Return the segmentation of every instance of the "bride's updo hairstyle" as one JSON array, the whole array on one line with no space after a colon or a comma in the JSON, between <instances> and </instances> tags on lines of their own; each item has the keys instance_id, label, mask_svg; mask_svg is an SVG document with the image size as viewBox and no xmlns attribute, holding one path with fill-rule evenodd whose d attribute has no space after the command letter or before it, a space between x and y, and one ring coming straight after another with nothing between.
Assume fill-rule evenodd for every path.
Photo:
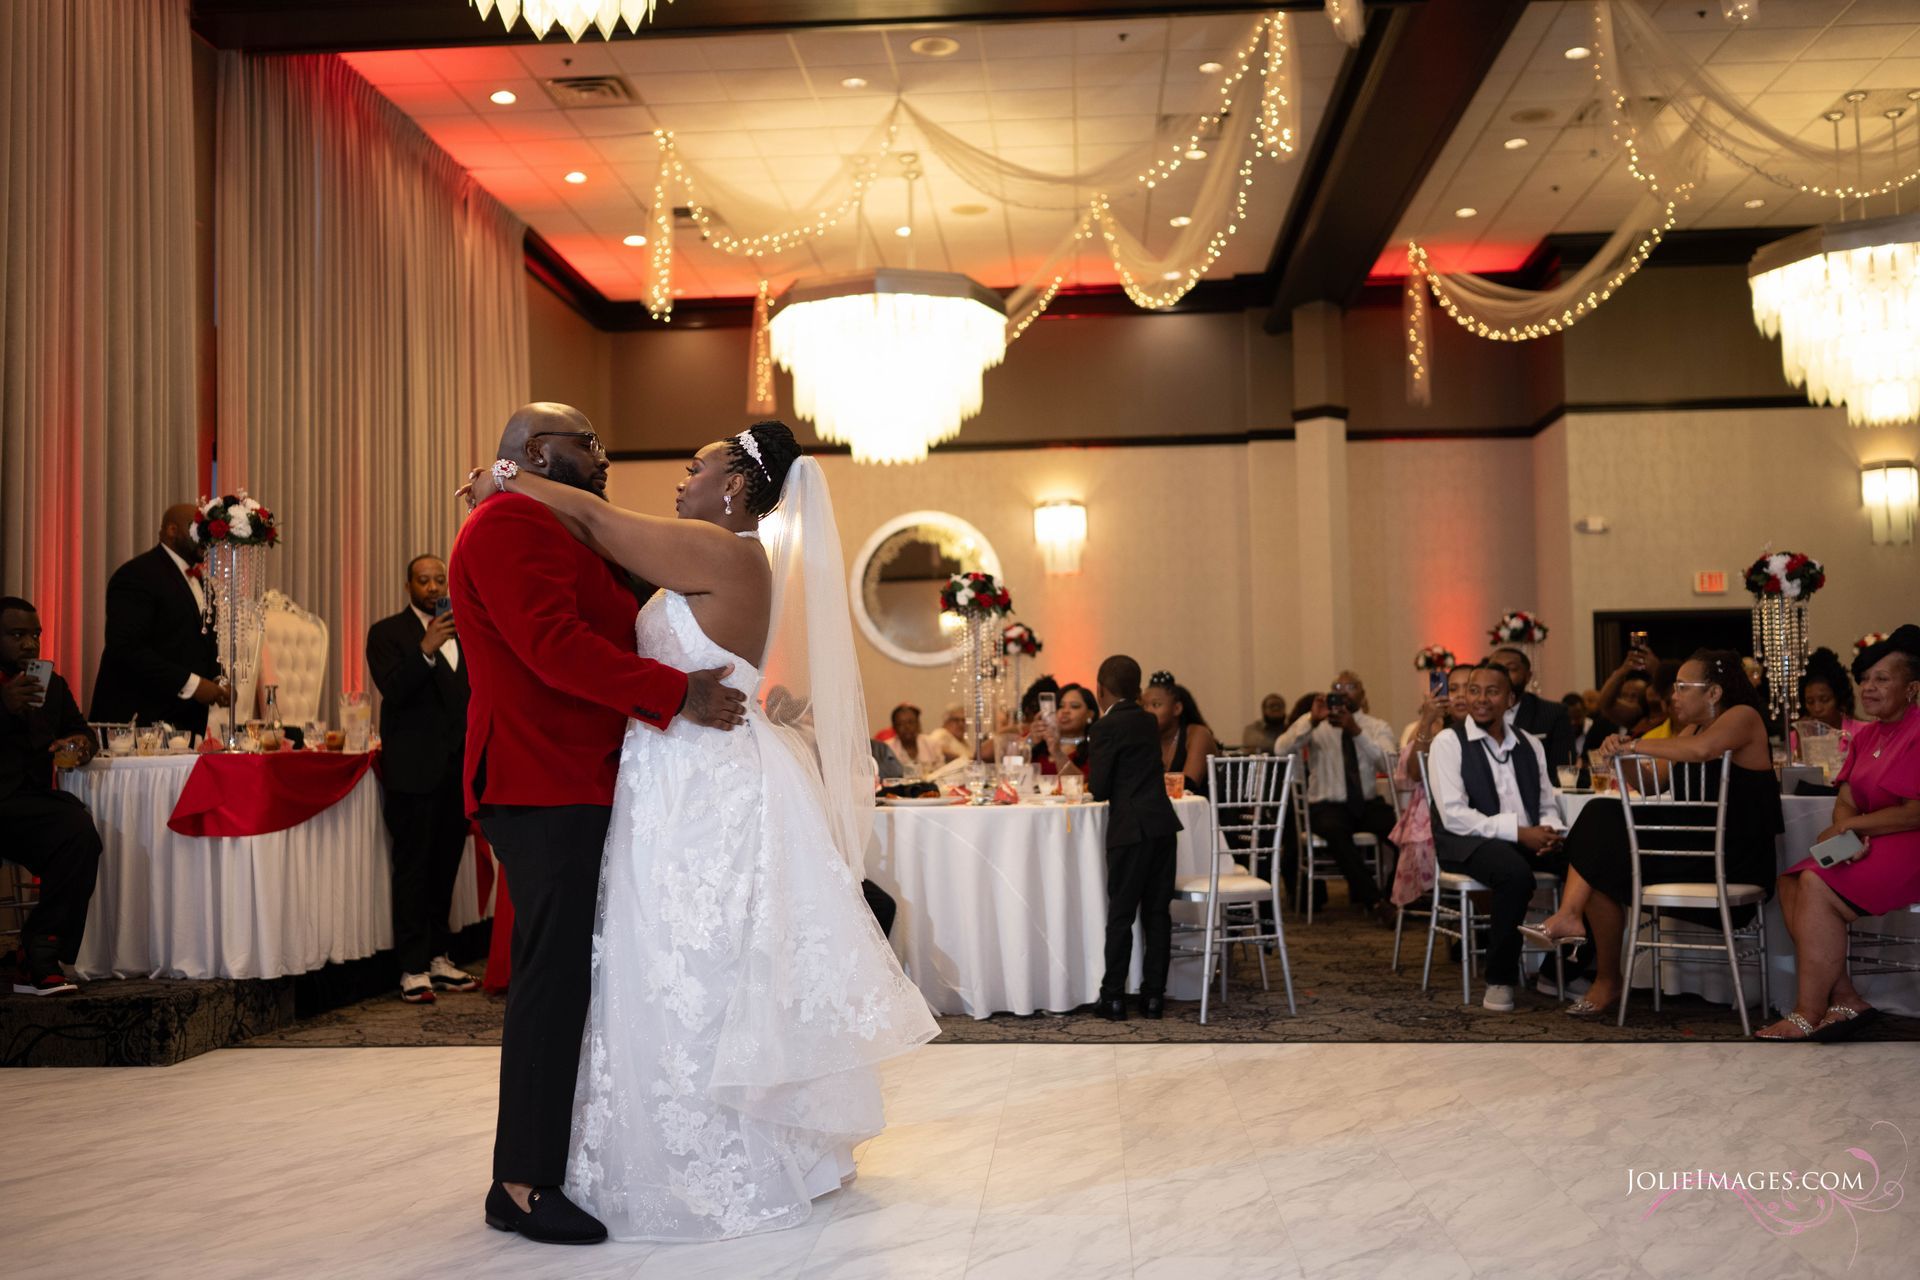
<instances>
[{"instance_id":1,"label":"bride's updo hairstyle","mask_svg":"<svg viewBox=\"0 0 1920 1280\"><path fill-rule=\"evenodd\" d=\"M745 483L745 498L748 511L756 517L764 517L776 507L789 469L802 451L790 428L778 420L768 420L754 424L748 431L758 448L760 456L758 462L737 437L729 441L730 471L741 475Z\"/></svg>"}]
</instances>

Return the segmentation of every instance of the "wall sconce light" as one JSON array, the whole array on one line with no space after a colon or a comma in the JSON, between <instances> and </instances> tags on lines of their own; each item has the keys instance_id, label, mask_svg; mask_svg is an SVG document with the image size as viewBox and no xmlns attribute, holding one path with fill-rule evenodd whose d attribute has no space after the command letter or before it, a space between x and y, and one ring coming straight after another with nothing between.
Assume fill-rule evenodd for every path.
<instances>
[{"instance_id":1,"label":"wall sconce light","mask_svg":"<svg viewBox=\"0 0 1920 1280\"><path fill-rule=\"evenodd\" d=\"M1079 502L1063 500L1041 504L1034 509L1034 535L1042 554L1046 572L1050 575L1078 575L1087 535L1087 514L1085 506Z\"/></svg>"},{"instance_id":2,"label":"wall sconce light","mask_svg":"<svg viewBox=\"0 0 1920 1280\"><path fill-rule=\"evenodd\" d=\"M1911 462L1887 462L1864 466L1861 470L1861 496L1870 517L1872 544L1912 544L1917 511L1920 507L1920 470Z\"/></svg>"}]
</instances>

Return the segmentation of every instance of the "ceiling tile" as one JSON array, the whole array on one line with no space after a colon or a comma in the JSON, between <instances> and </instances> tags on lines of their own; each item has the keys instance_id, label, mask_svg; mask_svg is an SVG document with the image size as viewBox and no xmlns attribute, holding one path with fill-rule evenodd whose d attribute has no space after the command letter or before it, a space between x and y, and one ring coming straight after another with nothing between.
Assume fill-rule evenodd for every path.
<instances>
[{"instance_id":1,"label":"ceiling tile","mask_svg":"<svg viewBox=\"0 0 1920 1280\"><path fill-rule=\"evenodd\" d=\"M1073 63L1076 87L1109 85L1116 86L1151 86L1157 89L1164 73L1165 59L1163 55L1106 54L1078 56Z\"/></svg>"},{"instance_id":2,"label":"ceiling tile","mask_svg":"<svg viewBox=\"0 0 1920 1280\"><path fill-rule=\"evenodd\" d=\"M562 43L527 44L511 46L530 74L541 79L571 77L617 75L620 71L609 50L609 43L595 39L576 44Z\"/></svg>"},{"instance_id":3,"label":"ceiling tile","mask_svg":"<svg viewBox=\"0 0 1920 1280\"><path fill-rule=\"evenodd\" d=\"M413 51L384 51L380 52L354 52L341 55L354 70L376 86L429 83L445 80L424 53Z\"/></svg>"},{"instance_id":4,"label":"ceiling tile","mask_svg":"<svg viewBox=\"0 0 1920 1280\"><path fill-rule=\"evenodd\" d=\"M395 105L416 118L450 115L470 115L474 106L459 89L442 81L430 83L415 83L395 84L382 87L382 93Z\"/></svg>"},{"instance_id":5,"label":"ceiling tile","mask_svg":"<svg viewBox=\"0 0 1920 1280\"><path fill-rule=\"evenodd\" d=\"M628 74L678 73L708 70L702 41L695 39L675 38L653 35L646 39L610 41L610 51L617 66Z\"/></svg>"},{"instance_id":6,"label":"ceiling tile","mask_svg":"<svg viewBox=\"0 0 1920 1280\"><path fill-rule=\"evenodd\" d=\"M717 71L761 69L797 69L798 59L787 35L772 34L768 35L734 36L705 41L705 56L710 67Z\"/></svg>"},{"instance_id":7,"label":"ceiling tile","mask_svg":"<svg viewBox=\"0 0 1920 1280\"><path fill-rule=\"evenodd\" d=\"M1139 86L1107 85L1076 88L1074 92L1077 114L1083 117L1110 115L1151 114L1157 112L1159 103L1158 87L1153 85Z\"/></svg>"},{"instance_id":8,"label":"ceiling tile","mask_svg":"<svg viewBox=\"0 0 1920 1280\"><path fill-rule=\"evenodd\" d=\"M797 69L785 70L750 69L732 73L724 80L727 98L736 102L807 99L813 96L814 88L807 77Z\"/></svg>"},{"instance_id":9,"label":"ceiling tile","mask_svg":"<svg viewBox=\"0 0 1920 1280\"><path fill-rule=\"evenodd\" d=\"M803 63L810 68L823 64L888 64L887 42L878 31L849 31L821 30L793 32L791 38Z\"/></svg>"},{"instance_id":10,"label":"ceiling tile","mask_svg":"<svg viewBox=\"0 0 1920 1280\"><path fill-rule=\"evenodd\" d=\"M509 142L527 142L536 140L561 138L570 139L579 137L569 113L558 111L539 111L496 116L490 119L489 123L499 137Z\"/></svg>"},{"instance_id":11,"label":"ceiling tile","mask_svg":"<svg viewBox=\"0 0 1920 1280\"><path fill-rule=\"evenodd\" d=\"M1873 60L1838 60L1834 61L1801 61L1785 67L1769 88L1769 93L1794 93L1810 91L1825 91L1837 94L1852 88L1878 64Z\"/></svg>"},{"instance_id":12,"label":"ceiling tile","mask_svg":"<svg viewBox=\"0 0 1920 1280\"><path fill-rule=\"evenodd\" d=\"M597 137L650 134L656 125L652 112L643 107L604 107L572 111L570 116L578 132L586 137Z\"/></svg>"},{"instance_id":13,"label":"ceiling tile","mask_svg":"<svg viewBox=\"0 0 1920 1280\"><path fill-rule=\"evenodd\" d=\"M929 119L942 124L957 122L990 120L991 116L986 95L981 93L959 93L916 96L913 101L917 109Z\"/></svg>"},{"instance_id":14,"label":"ceiling tile","mask_svg":"<svg viewBox=\"0 0 1920 1280\"><path fill-rule=\"evenodd\" d=\"M1799 56L1816 39L1817 31L1806 28L1783 28L1754 27L1732 31L1709 61L1714 63L1729 62L1788 62Z\"/></svg>"},{"instance_id":15,"label":"ceiling tile","mask_svg":"<svg viewBox=\"0 0 1920 1280\"><path fill-rule=\"evenodd\" d=\"M987 61L986 67L989 84L994 91L1072 88L1074 84L1074 65L1068 58L1009 57Z\"/></svg>"},{"instance_id":16,"label":"ceiling tile","mask_svg":"<svg viewBox=\"0 0 1920 1280\"><path fill-rule=\"evenodd\" d=\"M1069 89L994 92L989 97L989 104L994 120L999 121L1070 118L1074 108L1074 95Z\"/></svg>"}]
</instances>

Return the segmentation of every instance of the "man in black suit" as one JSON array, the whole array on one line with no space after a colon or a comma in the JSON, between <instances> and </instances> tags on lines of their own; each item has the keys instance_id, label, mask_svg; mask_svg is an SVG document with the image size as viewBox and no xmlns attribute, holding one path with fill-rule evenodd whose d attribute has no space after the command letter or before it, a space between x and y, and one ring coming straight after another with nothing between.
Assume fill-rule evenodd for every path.
<instances>
[{"instance_id":1,"label":"man in black suit","mask_svg":"<svg viewBox=\"0 0 1920 1280\"><path fill-rule=\"evenodd\" d=\"M122 565L111 577L107 590L105 646L94 690L90 719L96 722L163 722L204 735L210 706L229 706L231 694L219 681L218 644L212 627L204 621L205 597L197 575L204 549L191 537L198 510L190 504L178 504L166 510L156 546Z\"/></svg>"},{"instance_id":2,"label":"man in black suit","mask_svg":"<svg viewBox=\"0 0 1920 1280\"><path fill-rule=\"evenodd\" d=\"M1099 667L1097 697L1101 713L1089 732L1088 789L1093 798L1109 802L1107 837L1108 897L1104 974L1099 995L1099 1014L1112 1021L1126 1020L1125 992L1131 960L1132 929L1136 913L1140 917L1144 941L1140 1001L1143 1016L1162 1018L1171 944L1171 903L1175 882L1177 835L1183 829L1166 792L1158 728L1153 716L1138 705L1142 669L1132 658L1116 654Z\"/></svg>"},{"instance_id":3,"label":"man in black suit","mask_svg":"<svg viewBox=\"0 0 1920 1280\"><path fill-rule=\"evenodd\" d=\"M1563 705L1543 699L1531 689L1533 674L1528 656L1517 648L1503 647L1492 653L1490 660L1506 669L1510 677L1514 700L1507 718L1508 724L1539 739L1543 745L1550 770L1576 763L1574 746L1575 732Z\"/></svg>"},{"instance_id":4,"label":"man in black suit","mask_svg":"<svg viewBox=\"0 0 1920 1280\"><path fill-rule=\"evenodd\" d=\"M64 678L53 672L44 683L26 668L40 659L42 630L36 607L19 597L0 597L0 833L0 853L40 878L40 900L23 925L21 953L13 958L13 990L19 994L56 995L77 989L64 975L60 962L76 962L103 846L88 811L77 798L54 787L54 754L66 755L62 763L85 764L98 746Z\"/></svg>"},{"instance_id":5,"label":"man in black suit","mask_svg":"<svg viewBox=\"0 0 1920 1280\"><path fill-rule=\"evenodd\" d=\"M384 817L392 839L392 902L396 958L401 968L401 999L413 1003L433 1003L436 991L474 991L478 981L454 965L447 953L452 895L468 830L461 786L469 686L455 631L444 561L422 554L407 567L408 607L372 625L366 647L368 669L382 696L380 730L383 749Z\"/></svg>"}]
</instances>

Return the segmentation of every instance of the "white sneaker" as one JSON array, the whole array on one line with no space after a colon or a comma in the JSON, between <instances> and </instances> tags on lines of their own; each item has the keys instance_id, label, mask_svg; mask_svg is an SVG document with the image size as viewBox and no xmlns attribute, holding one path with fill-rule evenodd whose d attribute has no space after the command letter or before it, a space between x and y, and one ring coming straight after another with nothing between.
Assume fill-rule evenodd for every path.
<instances>
[{"instance_id":1,"label":"white sneaker","mask_svg":"<svg viewBox=\"0 0 1920 1280\"><path fill-rule=\"evenodd\" d=\"M412 974L402 973L400 983L402 1000L411 1003L435 1003L435 998L433 984L428 974L420 973Z\"/></svg>"},{"instance_id":2,"label":"white sneaker","mask_svg":"<svg viewBox=\"0 0 1920 1280\"><path fill-rule=\"evenodd\" d=\"M1483 999L1483 1007L1491 1011L1500 1012L1512 1012L1516 1009L1515 987L1511 985L1490 984L1486 987Z\"/></svg>"},{"instance_id":3,"label":"white sneaker","mask_svg":"<svg viewBox=\"0 0 1920 1280\"><path fill-rule=\"evenodd\" d=\"M448 956L443 955L434 958L430 963L428 976L434 990L448 992L471 992L479 989L479 981L453 964Z\"/></svg>"}]
</instances>

